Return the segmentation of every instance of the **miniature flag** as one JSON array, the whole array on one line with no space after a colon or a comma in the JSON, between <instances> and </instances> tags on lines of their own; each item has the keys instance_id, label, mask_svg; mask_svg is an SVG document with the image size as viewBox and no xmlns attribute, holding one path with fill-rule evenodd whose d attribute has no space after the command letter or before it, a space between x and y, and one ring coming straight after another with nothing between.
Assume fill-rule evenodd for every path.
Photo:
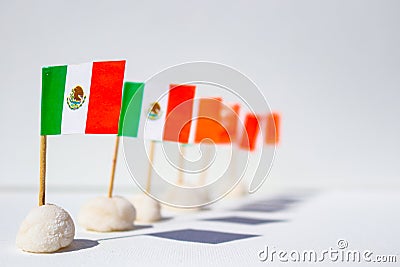
<instances>
[{"instance_id":1,"label":"miniature flag","mask_svg":"<svg viewBox=\"0 0 400 267\"><path fill-rule=\"evenodd\" d=\"M247 113L245 117L244 124L244 128L242 132L241 139L239 142L239 147L243 149L246 149L252 151L257 147L257 139L259 134L259 130L260 126L259 121L257 115L251 113Z\"/></svg>"},{"instance_id":2,"label":"miniature flag","mask_svg":"<svg viewBox=\"0 0 400 267\"><path fill-rule=\"evenodd\" d=\"M121 136L138 137L138 132L141 112L142 106L142 102L144 90L144 83L130 82L125 82L124 85L123 93L121 110L119 124L118 135Z\"/></svg>"},{"instance_id":3,"label":"miniature flag","mask_svg":"<svg viewBox=\"0 0 400 267\"><path fill-rule=\"evenodd\" d=\"M96 62L77 65L57 66L46 67L42 69L42 93L41 116L41 135L53 135L78 133L89 134L116 134L118 131L118 126L121 104L122 89L125 65L125 61L109 61L107 62Z\"/></svg>"},{"instance_id":4,"label":"miniature flag","mask_svg":"<svg viewBox=\"0 0 400 267\"><path fill-rule=\"evenodd\" d=\"M144 91L142 108L139 132L139 137L146 139L157 141L171 141L183 143L188 143L191 125L193 110L193 101L196 87L193 85L170 85L168 90L162 87L155 87L155 85L149 85L154 88L149 88L146 84L146 90Z\"/></svg>"},{"instance_id":5,"label":"miniature flag","mask_svg":"<svg viewBox=\"0 0 400 267\"><path fill-rule=\"evenodd\" d=\"M277 113L272 113L267 115L266 132L266 138L265 140L266 144L275 144L279 143L280 137L280 115Z\"/></svg>"},{"instance_id":6,"label":"miniature flag","mask_svg":"<svg viewBox=\"0 0 400 267\"><path fill-rule=\"evenodd\" d=\"M221 123L225 130L221 132L220 137L219 143L233 143L236 141L238 125L240 109L240 105L237 103L223 103L221 104L220 117Z\"/></svg>"},{"instance_id":7,"label":"miniature flag","mask_svg":"<svg viewBox=\"0 0 400 267\"><path fill-rule=\"evenodd\" d=\"M226 103L222 102L222 98L217 97L215 98L203 98L199 99L197 119L195 135L195 143L199 143L203 140L209 139L216 143L230 143L234 141L236 136L238 116L240 106L238 104Z\"/></svg>"},{"instance_id":8,"label":"miniature flag","mask_svg":"<svg viewBox=\"0 0 400 267\"><path fill-rule=\"evenodd\" d=\"M221 111L222 103L221 105L222 98L217 97L215 98L202 98L198 100L198 108L195 133L194 142L199 143L203 141L207 142L207 138L208 139L215 143L219 143L221 134L224 130L221 124Z\"/></svg>"}]
</instances>

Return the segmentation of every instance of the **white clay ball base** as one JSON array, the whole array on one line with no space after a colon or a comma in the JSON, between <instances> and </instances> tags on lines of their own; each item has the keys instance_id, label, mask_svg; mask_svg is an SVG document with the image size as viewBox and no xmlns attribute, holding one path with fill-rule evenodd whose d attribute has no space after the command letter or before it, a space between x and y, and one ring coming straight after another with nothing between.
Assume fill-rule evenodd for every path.
<instances>
[{"instance_id":1,"label":"white clay ball base","mask_svg":"<svg viewBox=\"0 0 400 267\"><path fill-rule=\"evenodd\" d=\"M48 253L56 251L71 244L74 238L75 232L75 227L71 216L63 209L55 205L47 204L32 209L22 223L16 237L16 245L24 251L36 253Z\"/></svg>"},{"instance_id":2,"label":"white clay ball base","mask_svg":"<svg viewBox=\"0 0 400 267\"><path fill-rule=\"evenodd\" d=\"M109 198L105 196L100 196L90 200L82 206L78 216L78 223L83 227L88 230L100 232L122 231L131 230L135 227L133 223L136 217L136 211L133 205L129 201L122 197L116 196Z\"/></svg>"},{"instance_id":3,"label":"white clay ball base","mask_svg":"<svg viewBox=\"0 0 400 267\"><path fill-rule=\"evenodd\" d=\"M149 223L159 221L161 218L161 214L160 210L161 208L159 202L153 199L145 194L138 194L136 195L130 199L132 204L135 206L137 214L136 215L136 221L138 222Z\"/></svg>"},{"instance_id":4,"label":"white clay ball base","mask_svg":"<svg viewBox=\"0 0 400 267\"><path fill-rule=\"evenodd\" d=\"M241 182L237 184L227 195L228 198L239 198L244 196L248 194L247 188L244 183Z\"/></svg>"},{"instance_id":5,"label":"white clay ball base","mask_svg":"<svg viewBox=\"0 0 400 267\"><path fill-rule=\"evenodd\" d=\"M171 188L170 190L166 191L165 196L166 202L175 205L189 206L197 204L206 204L209 202L208 198L208 194L204 190L188 191L181 191L176 188ZM177 207L164 204L163 207L164 208L171 211L177 212L188 213L198 211L204 208L202 206L194 207L190 208L184 207L186 208Z\"/></svg>"}]
</instances>

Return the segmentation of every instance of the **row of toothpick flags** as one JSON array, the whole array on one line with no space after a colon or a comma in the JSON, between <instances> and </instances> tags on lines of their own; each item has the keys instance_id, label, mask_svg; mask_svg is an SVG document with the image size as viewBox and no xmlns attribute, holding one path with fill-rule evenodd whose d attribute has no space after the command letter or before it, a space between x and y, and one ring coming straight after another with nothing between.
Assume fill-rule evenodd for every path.
<instances>
[{"instance_id":1,"label":"row of toothpick flags","mask_svg":"<svg viewBox=\"0 0 400 267\"><path fill-rule=\"evenodd\" d=\"M42 79L41 135L78 134L117 134L121 136L135 137L157 141L172 141L186 144L191 143L199 143L206 139L218 143L236 143L242 148L252 150L256 148L258 133L259 129L265 130L265 144L274 144L278 142L279 114L275 113L259 115L241 110L240 103L226 103L219 97L211 97L195 99L196 86L188 84L171 84L168 89L162 87L146 91L145 83L137 82L124 82L125 61L109 61L88 63L77 65L43 67Z\"/></svg>"},{"instance_id":2,"label":"row of toothpick flags","mask_svg":"<svg viewBox=\"0 0 400 267\"><path fill-rule=\"evenodd\" d=\"M72 219L66 211L59 207L45 202L47 136L65 134L107 134L116 135L116 140L108 196L98 198L84 205L79 220L86 229L100 231L131 230L137 213L133 205L122 197L113 197L113 186L120 136L151 140L150 151L154 151L154 142L159 141L177 142L181 144L198 144L204 142L217 144L234 144L243 150L254 151L264 144L273 145L279 142L280 116L277 112L261 115L244 111L238 103L224 102L221 97L210 96L196 99L196 86L191 84L170 84L168 88L161 87L151 90L146 90L146 84L142 82L124 82L125 66L126 61L113 61L93 62L76 65L50 66L42 69L41 135L40 152L40 174L39 207L33 209L23 223L17 236L17 244L21 249L31 252L52 252L69 245L73 240L75 228ZM46 227L31 227L30 217L45 216L39 224L52 222L50 216L64 217L65 223L54 226L57 230L52 237L45 231ZM148 221L160 220L160 204L146 196L142 196L138 201L150 209L141 214L146 214ZM123 212L116 218L104 218L104 210L116 208ZM151 165L146 192L150 192ZM265 137L263 141L259 138L261 130ZM153 157L153 152L149 152L150 164ZM42 239L32 243L33 237ZM109 210L110 215L116 212Z\"/></svg>"}]
</instances>

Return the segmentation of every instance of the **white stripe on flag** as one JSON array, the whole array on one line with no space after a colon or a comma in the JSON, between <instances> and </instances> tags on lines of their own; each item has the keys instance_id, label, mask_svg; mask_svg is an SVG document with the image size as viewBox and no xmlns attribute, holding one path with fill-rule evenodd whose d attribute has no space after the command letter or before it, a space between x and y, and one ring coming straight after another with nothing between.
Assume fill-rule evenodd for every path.
<instances>
[{"instance_id":1,"label":"white stripe on flag","mask_svg":"<svg viewBox=\"0 0 400 267\"><path fill-rule=\"evenodd\" d=\"M256 150L263 148L265 139L265 131L267 122L266 121L266 115L262 114L261 116L258 116L259 128L256 144Z\"/></svg>"},{"instance_id":2,"label":"white stripe on flag","mask_svg":"<svg viewBox=\"0 0 400 267\"><path fill-rule=\"evenodd\" d=\"M145 86L142 105L142 110L141 114L139 132L139 137L141 137L148 140L161 141L163 140L163 134L168 103L169 84L162 85L160 84L150 83ZM156 101L161 107L161 114L157 118L151 119L148 118L149 110Z\"/></svg>"},{"instance_id":3,"label":"white stripe on flag","mask_svg":"<svg viewBox=\"0 0 400 267\"><path fill-rule=\"evenodd\" d=\"M239 111L238 118L237 127L236 144L240 145L240 144L242 141L242 139L245 134L245 128L244 128L246 113L247 115L248 111L246 111L244 105L242 105Z\"/></svg>"},{"instance_id":4,"label":"white stripe on flag","mask_svg":"<svg viewBox=\"0 0 400 267\"><path fill-rule=\"evenodd\" d=\"M85 63L78 65L68 65L67 70L66 81L64 93L64 100L62 118L61 133L64 134L81 133L85 133L86 124L90 94L91 79L92 73L92 67L93 63ZM73 110L69 107L67 103L67 99L71 93L72 89L79 85L83 88L84 94L86 97L84 102L82 106L77 109Z\"/></svg>"},{"instance_id":5,"label":"white stripe on flag","mask_svg":"<svg viewBox=\"0 0 400 267\"><path fill-rule=\"evenodd\" d=\"M197 126L197 122L198 122L197 118L199 113L199 108L200 98L197 98L196 95L198 91L196 91L193 106L193 112L190 131L188 143L195 143L195 137Z\"/></svg>"}]
</instances>

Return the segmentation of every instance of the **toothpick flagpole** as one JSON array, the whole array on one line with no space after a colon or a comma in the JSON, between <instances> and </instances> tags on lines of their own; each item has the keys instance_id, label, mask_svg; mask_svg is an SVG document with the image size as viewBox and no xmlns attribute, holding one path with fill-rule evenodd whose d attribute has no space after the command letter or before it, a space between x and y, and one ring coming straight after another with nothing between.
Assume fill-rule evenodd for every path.
<instances>
[{"instance_id":1,"label":"toothpick flagpole","mask_svg":"<svg viewBox=\"0 0 400 267\"><path fill-rule=\"evenodd\" d=\"M184 167L184 161L185 149L185 145L180 145L181 151L179 159L179 165L180 171L179 169L177 183L179 185L183 185L184 183L184 172L182 171Z\"/></svg>"},{"instance_id":2,"label":"toothpick flagpole","mask_svg":"<svg viewBox=\"0 0 400 267\"><path fill-rule=\"evenodd\" d=\"M200 173L198 184L198 185L202 186L205 185L207 179L208 173L208 169L205 170ZM206 145L205 148L204 159L203 159L206 164L208 164L211 159L211 157L210 146Z\"/></svg>"},{"instance_id":3,"label":"toothpick flagpole","mask_svg":"<svg viewBox=\"0 0 400 267\"><path fill-rule=\"evenodd\" d=\"M149 193L150 193L151 187L151 180L152 172L153 166L152 168L154 157L154 153L155 141L150 141L149 156L149 163L148 174L146 188L146 192Z\"/></svg>"},{"instance_id":4,"label":"toothpick flagpole","mask_svg":"<svg viewBox=\"0 0 400 267\"><path fill-rule=\"evenodd\" d=\"M39 198L39 206L41 206L45 204L45 200L46 174L46 154L47 140L47 136L43 134L40 138L40 171Z\"/></svg>"},{"instance_id":5,"label":"toothpick flagpole","mask_svg":"<svg viewBox=\"0 0 400 267\"><path fill-rule=\"evenodd\" d=\"M116 136L114 151L114 155L113 157L111 175L109 185L108 193L108 197L110 198L112 197L114 182L115 173L117 160L118 154L119 144L120 136Z\"/></svg>"},{"instance_id":6,"label":"toothpick flagpole","mask_svg":"<svg viewBox=\"0 0 400 267\"><path fill-rule=\"evenodd\" d=\"M237 152L235 147L232 147L232 151L231 160L230 164L228 168L229 168L229 175L231 175L235 182L236 178L237 172Z\"/></svg>"}]
</instances>

